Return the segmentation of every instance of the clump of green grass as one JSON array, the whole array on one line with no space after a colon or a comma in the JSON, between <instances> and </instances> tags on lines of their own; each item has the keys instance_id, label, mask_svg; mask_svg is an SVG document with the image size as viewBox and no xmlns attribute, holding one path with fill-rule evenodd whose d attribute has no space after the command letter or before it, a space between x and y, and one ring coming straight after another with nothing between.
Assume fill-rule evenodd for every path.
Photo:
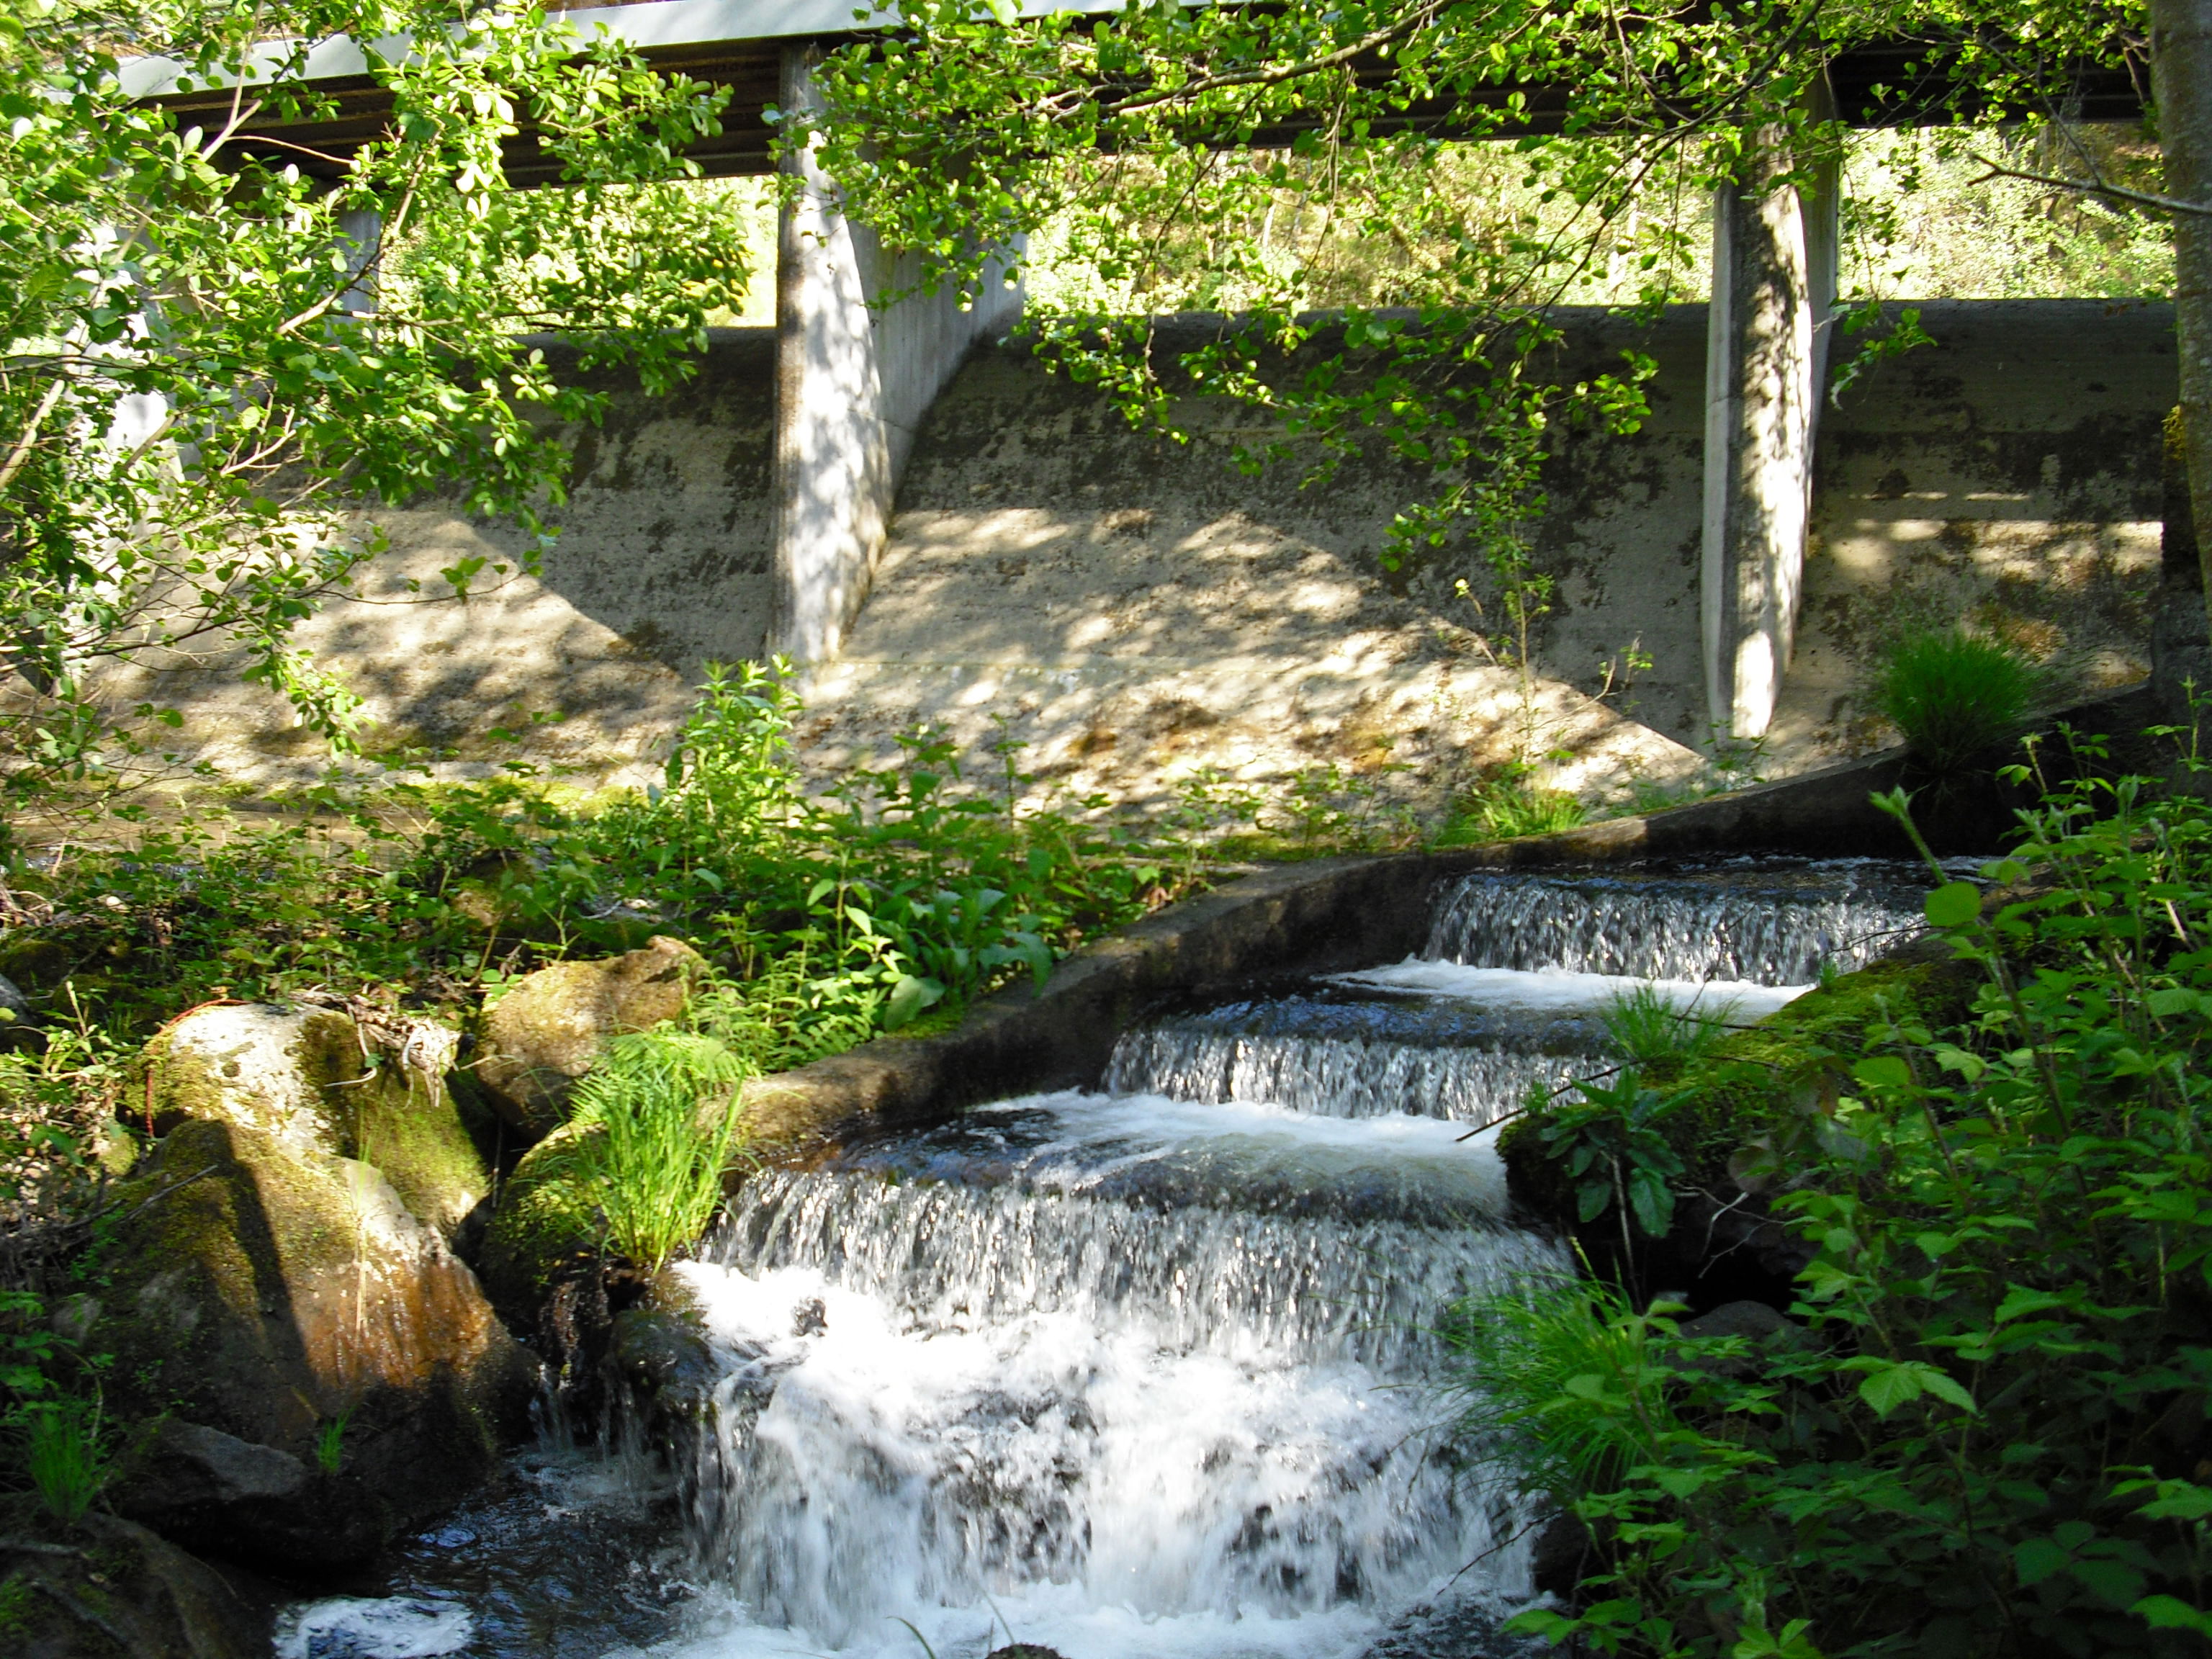
<instances>
[{"instance_id":1,"label":"clump of green grass","mask_svg":"<svg viewBox=\"0 0 2212 1659\"><path fill-rule=\"evenodd\" d=\"M722 1197L721 1176L739 1149L736 1091L752 1069L722 1042L710 1036L663 1030L614 1037L576 1091L572 1120L582 1132L574 1141L573 1172L603 1218L608 1243L647 1273L655 1273L702 1235Z\"/></svg>"},{"instance_id":2,"label":"clump of green grass","mask_svg":"<svg viewBox=\"0 0 2212 1659\"><path fill-rule=\"evenodd\" d=\"M1441 847L1471 845L1570 830L1587 821L1587 808L1578 798L1568 793L1535 787L1522 773L1510 772L1485 779L1459 798L1451 817L1432 844Z\"/></svg>"},{"instance_id":3,"label":"clump of green grass","mask_svg":"<svg viewBox=\"0 0 2212 1659\"><path fill-rule=\"evenodd\" d=\"M73 1524L82 1516L107 1480L108 1462L98 1407L66 1401L43 1405L27 1413L26 1468L34 1491L48 1510L64 1524Z\"/></svg>"},{"instance_id":4,"label":"clump of green grass","mask_svg":"<svg viewBox=\"0 0 2212 1659\"><path fill-rule=\"evenodd\" d=\"M2016 649L1955 627L1913 635L1890 650L1875 681L1875 706L1900 731L1913 755L1936 772L1957 772L1978 756L2011 736L2025 718L2040 688L2041 675Z\"/></svg>"},{"instance_id":5,"label":"clump of green grass","mask_svg":"<svg viewBox=\"0 0 2212 1659\"><path fill-rule=\"evenodd\" d=\"M1600 1015L1611 1050L1631 1066L1640 1066L1662 1059L1691 1060L1705 1054L1730 1030L1737 1006L1731 1001L1699 1002L1687 1008L1679 1007L1654 987L1641 984L1615 995L1604 1005Z\"/></svg>"}]
</instances>

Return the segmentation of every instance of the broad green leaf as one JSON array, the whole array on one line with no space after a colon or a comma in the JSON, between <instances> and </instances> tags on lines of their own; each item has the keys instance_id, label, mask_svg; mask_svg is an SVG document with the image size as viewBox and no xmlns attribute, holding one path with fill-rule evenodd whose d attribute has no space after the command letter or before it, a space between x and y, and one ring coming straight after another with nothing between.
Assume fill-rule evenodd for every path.
<instances>
[{"instance_id":1,"label":"broad green leaf","mask_svg":"<svg viewBox=\"0 0 2212 1659\"><path fill-rule=\"evenodd\" d=\"M1893 1055L1870 1055L1859 1060L1853 1066L1853 1079L1866 1087L1876 1089L1895 1089L1908 1086L1911 1080L1910 1069L1904 1060Z\"/></svg>"},{"instance_id":2,"label":"broad green leaf","mask_svg":"<svg viewBox=\"0 0 2212 1659\"><path fill-rule=\"evenodd\" d=\"M1940 928L1957 927L1970 922L1979 917L1983 903L1980 890L1970 883L1958 882L1946 884L1929 894L1923 903L1923 912L1931 926Z\"/></svg>"},{"instance_id":3,"label":"broad green leaf","mask_svg":"<svg viewBox=\"0 0 2212 1659\"><path fill-rule=\"evenodd\" d=\"M2155 1629L2175 1629L2190 1631L2212 1639L2212 1615L2172 1595L2162 1594L2148 1596L2136 1602L2129 1610Z\"/></svg>"}]
</instances>

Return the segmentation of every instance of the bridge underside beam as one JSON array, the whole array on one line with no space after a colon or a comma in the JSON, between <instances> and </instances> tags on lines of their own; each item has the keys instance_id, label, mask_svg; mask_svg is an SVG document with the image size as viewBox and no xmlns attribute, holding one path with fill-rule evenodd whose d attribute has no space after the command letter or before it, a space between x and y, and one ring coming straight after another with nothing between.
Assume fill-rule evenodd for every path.
<instances>
[{"instance_id":1,"label":"bridge underside beam","mask_svg":"<svg viewBox=\"0 0 2212 1659\"><path fill-rule=\"evenodd\" d=\"M765 115L779 103L782 61L794 42L762 38L644 46L642 54L655 69L729 88L720 134L696 144L689 153L707 176L757 176L777 171L770 150L775 131ZM314 90L331 101L326 112L313 119L255 118L242 127L234 152L332 179L342 176L356 150L380 136L392 108L390 95L369 76L315 77ZM1874 127L1951 124L1960 113L1945 101L1942 66L1925 46L1865 47L1838 57L1829 72L1838 115L1854 126ZM1441 137L1510 138L1562 131L1570 89L1559 84L1507 84L1481 89L1478 101L1460 106L1433 100L1370 122L1374 131L1417 131ZM2139 91L2127 70L2087 66L2059 103L2075 118L2086 121L2139 120L2145 112ZM558 184L559 169L524 113L517 133L502 144L507 176L517 186ZM185 127L229 117L232 93L216 88L156 98ZM1258 129L1248 140L1254 149L1281 148L1323 124L1318 115L1311 122L1286 122ZM1359 65L1363 80L1378 84L1396 70L1386 59ZM1504 110L1516 96L1522 100L1523 118L1497 124L1487 112ZM840 37L817 43L831 48Z\"/></svg>"}]
</instances>

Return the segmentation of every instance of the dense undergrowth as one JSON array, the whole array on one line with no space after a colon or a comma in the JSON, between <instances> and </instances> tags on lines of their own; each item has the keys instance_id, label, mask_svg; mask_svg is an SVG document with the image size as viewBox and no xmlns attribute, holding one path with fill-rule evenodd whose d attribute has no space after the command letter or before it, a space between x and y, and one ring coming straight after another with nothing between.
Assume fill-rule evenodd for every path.
<instances>
[{"instance_id":1,"label":"dense undergrowth","mask_svg":"<svg viewBox=\"0 0 2212 1659\"><path fill-rule=\"evenodd\" d=\"M1521 1623L1588 1651L1650 1656L2174 1655L2204 1652L2212 1623L2212 809L2193 794L2106 778L2050 790L1992 877L2007 884L1991 906L1973 885L1946 881L1928 899L1928 918L1976 981L1969 1013L1948 1025L1878 994L1863 1030L1829 1034L1787 1090L1750 1078L1763 1117L1734 1124L1743 1171L1810 1253L1785 1329L1771 1338L1683 1336L1679 1307L1591 1277L1462 1310L1457 1360L1485 1434L1504 1436L1514 1482L1566 1506L1587 1530L1591 1553L1577 1595ZM1671 1113L1698 1111L1697 1089L1654 1085L1633 1069L1589 1091L1567 1116L1559 1155L1583 1152L1584 1219L1620 1204L1622 1227L1656 1234L1668 1225L1685 1166L1662 1129Z\"/></svg>"}]
</instances>

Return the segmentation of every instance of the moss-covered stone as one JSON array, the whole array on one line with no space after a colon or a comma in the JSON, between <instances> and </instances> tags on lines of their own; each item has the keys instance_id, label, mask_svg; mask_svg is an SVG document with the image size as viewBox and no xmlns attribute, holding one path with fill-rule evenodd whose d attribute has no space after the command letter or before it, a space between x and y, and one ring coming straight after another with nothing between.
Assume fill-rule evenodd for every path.
<instances>
[{"instance_id":1,"label":"moss-covered stone","mask_svg":"<svg viewBox=\"0 0 2212 1659\"><path fill-rule=\"evenodd\" d=\"M474 1276L368 1164L295 1148L234 1124L193 1121L170 1133L138 1175L115 1189L117 1221L92 1254L84 1288L99 1305L87 1341L115 1355L106 1391L111 1408L125 1419L167 1413L313 1463L319 1430L343 1418L346 1470L396 1527L456 1499L489 1471L505 1435L521 1427L536 1367L497 1322Z\"/></svg>"},{"instance_id":2,"label":"moss-covered stone","mask_svg":"<svg viewBox=\"0 0 2212 1659\"><path fill-rule=\"evenodd\" d=\"M552 1286L564 1276L581 1270L600 1258L604 1230L598 1210L580 1180L579 1152L585 1137L604 1132L566 1123L528 1152L501 1188L480 1255L486 1290L502 1317L520 1329L533 1324Z\"/></svg>"},{"instance_id":3,"label":"moss-covered stone","mask_svg":"<svg viewBox=\"0 0 2212 1659\"><path fill-rule=\"evenodd\" d=\"M352 1018L334 1010L240 1004L198 1009L156 1036L143 1052L125 1094L125 1110L161 1127L187 1119L233 1123L296 1149L374 1164L414 1213L450 1238L489 1189L489 1174L446 1078L459 1042L458 1033L421 1021L397 1041L369 1036Z\"/></svg>"},{"instance_id":4,"label":"moss-covered stone","mask_svg":"<svg viewBox=\"0 0 2212 1659\"><path fill-rule=\"evenodd\" d=\"M270 1621L266 1608L252 1607L214 1570L141 1526L93 1510L74 1526L63 1526L20 1496L0 1506L0 1650L23 1659L143 1659L155 1655L191 1659L263 1659L269 1650Z\"/></svg>"},{"instance_id":5,"label":"moss-covered stone","mask_svg":"<svg viewBox=\"0 0 2212 1659\"><path fill-rule=\"evenodd\" d=\"M1689 1170L1688 1184L1718 1192L1729 1188L1729 1158L1787 1116L1859 1051L1869 1024L1909 1019L1938 1028L1964 1017L1977 982L1971 969L1955 962L1906 957L1881 962L1807 993L1747 1030L1732 1034L1692 1060L1665 1060L1643 1067L1644 1080L1666 1092L1685 1091L1687 1097L1666 1120L1668 1142ZM1576 1216L1571 1182L1542 1137L1550 1115L1533 1112L1515 1119L1501 1133L1498 1143L1512 1196L1523 1208L1565 1224Z\"/></svg>"},{"instance_id":6,"label":"moss-covered stone","mask_svg":"<svg viewBox=\"0 0 2212 1659\"><path fill-rule=\"evenodd\" d=\"M35 928L20 927L0 931L0 975L33 993L52 992L67 978L75 964L77 952L54 934Z\"/></svg>"}]
</instances>

